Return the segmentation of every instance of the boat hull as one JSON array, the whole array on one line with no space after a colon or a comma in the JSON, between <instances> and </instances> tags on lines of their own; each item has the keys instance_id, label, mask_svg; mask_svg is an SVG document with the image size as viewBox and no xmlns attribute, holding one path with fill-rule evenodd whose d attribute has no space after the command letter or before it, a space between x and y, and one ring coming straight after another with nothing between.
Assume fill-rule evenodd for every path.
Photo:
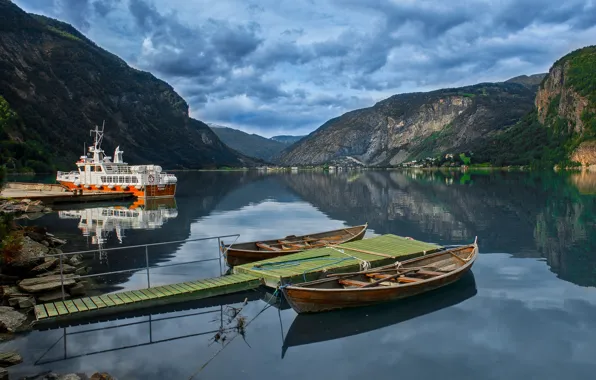
<instances>
[{"instance_id":1,"label":"boat hull","mask_svg":"<svg viewBox=\"0 0 596 380\"><path fill-rule=\"evenodd\" d=\"M239 244L234 244L230 246L226 246L221 250L224 251L227 247L226 256L226 260L229 265L232 266L240 265L252 262L260 261L296 253L305 251L309 249L320 248L320 247L315 246L311 248L277 251L264 251L249 249L240 249L233 247L236 246L245 245L251 243L241 243ZM347 237L330 245L335 245L355 241L362 240L367 230L367 225L362 226L358 226L362 229L352 236ZM304 235L295 238L301 238L304 236L315 236L318 234L313 234L309 235ZM334 233L342 230L334 230L325 233Z\"/></svg>"},{"instance_id":2,"label":"boat hull","mask_svg":"<svg viewBox=\"0 0 596 380\"><path fill-rule=\"evenodd\" d=\"M62 181L58 181L62 186L69 191L76 191L100 193L130 193L139 198L161 198L174 197L176 192L176 184L160 185L148 185L143 189L139 189L129 186L114 185L111 189L108 186L88 185L88 187L84 185L76 185L72 182Z\"/></svg>"},{"instance_id":3,"label":"boat hull","mask_svg":"<svg viewBox=\"0 0 596 380\"><path fill-rule=\"evenodd\" d=\"M423 284L413 284L406 286L399 290L388 288L371 288L363 289L356 294L352 291L348 290L337 290L322 292L312 291L315 289L294 289L282 288L283 293L291 307L298 313L314 313L349 308L368 306L397 300L422 294L452 284L461 278L468 271L465 271L453 276L449 276L434 282ZM334 292L331 298L329 292Z\"/></svg>"},{"instance_id":4,"label":"boat hull","mask_svg":"<svg viewBox=\"0 0 596 380\"><path fill-rule=\"evenodd\" d=\"M282 286L281 289L290 306L298 313L314 313L349 308L368 306L403 299L432 291L454 283L471 270L477 254L477 248L475 248L473 259L461 267L431 280L399 286L382 286L352 289L345 289L339 288L335 289L312 287L298 285ZM429 259L433 256L444 254L440 252L423 258L412 259L405 262L416 262Z\"/></svg>"}]
</instances>

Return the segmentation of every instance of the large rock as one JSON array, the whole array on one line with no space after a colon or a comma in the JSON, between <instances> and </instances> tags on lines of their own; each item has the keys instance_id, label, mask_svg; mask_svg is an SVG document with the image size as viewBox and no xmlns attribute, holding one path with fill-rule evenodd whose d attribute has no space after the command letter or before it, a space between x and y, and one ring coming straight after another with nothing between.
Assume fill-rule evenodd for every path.
<instances>
[{"instance_id":1,"label":"large rock","mask_svg":"<svg viewBox=\"0 0 596 380\"><path fill-rule=\"evenodd\" d=\"M9 351L11 352L4 352L0 353L0 367L7 367L15 365L21 363L23 360L21 356L21 355L14 351Z\"/></svg>"},{"instance_id":2,"label":"large rock","mask_svg":"<svg viewBox=\"0 0 596 380\"><path fill-rule=\"evenodd\" d=\"M0 306L0 331L15 332L26 320L26 316L10 307L4 306Z\"/></svg>"},{"instance_id":3,"label":"large rock","mask_svg":"<svg viewBox=\"0 0 596 380\"><path fill-rule=\"evenodd\" d=\"M57 267L50 271L38 275L35 277L44 277L51 276L60 275L60 268L58 265ZM68 264L63 264L62 267L62 273L65 274L70 274L75 273L76 269L76 268Z\"/></svg>"},{"instance_id":4,"label":"large rock","mask_svg":"<svg viewBox=\"0 0 596 380\"><path fill-rule=\"evenodd\" d=\"M70 295L74 297L79 296L84 296L86 293L85 286L84 288L83 284L79 283L71 288L69 290Z\"/></svg>"},{"instance_id":5,"label":"large rock","mask_svg":"<svg viewBox=\"0 0 596 380\"><path fill-rule=\"evenodd\" d=\"M61 289L59 289L44 294L39 296L38 297L39 302L43 303L50 302L58 301L63 299ZM66 292L64 299L69 299L70 295Z\"/></svg>"},{"instance_id":6,"label":"large rock","mask_svg":"<svg viewBox=\"0 0 596 380\"><path fill-rule=\"evenodd\" d=\"M21 290L16 286L2 286L0 289L4 298L22 297L26 297L30 294L24 292Z\"/></svg>"},{"instance_id":7,"label":"large rock","mask_svg":"<svg viewBox=\"0 0 596 380\"><path fill-rule=\"evenodd\" d=\"M44 261L44 257L49 251L48 247L35 241L28 236L23 236L22 243L20 250L16 252L14 256L6 260L6 266L8 270L12 272L16 271L20 272L29 270L43 263Z\"/></svg>"},{"instance_id":8,"label":"large rock","mask_svg":"<svg viewBox=\"0 0 596 380\"><path fill-rule=\"evenodd\" d=\"M35 306L36 302L34 297L29 296L27 297L20 297L10 298L8 301L10 307L13 307L21 309L29 308Z\"/></svg>"},{"instance_id":9,"label":"large rock","mask_svg":"<svg viewBox=\"0 0 596 380\"><path fill-rule=\"evenodd\" d=\"M49 258L46 258L44 263L41 264L35 267L31 270L34 273L41 273L46 272L54 268L58 262L58 259L57 259L53 257Z\"/></svg>"},{"instance_id":10,"label":"large rock","mask_svg":"<svg viewBox=\"0 0 596 380\"><path fill-rule=\"evenodd\" d=\"M32 293L38 293L47 292L53 290L60 289L62 285L61 279L61 275L52 275L50 276L31 278L23 280L18 284L21 289L27 292ZM69 287L77 283L76 282L75 277L79 277L69 274L68 275L64 275L63 284L65 287Z\"/></svg>"},{"instance_id":11,"label":"large rock","mask_svg":"<svg viewBox=\"0 0 596 380\"><path fill-rule=\"evenodd\" d=\"M102 373L96 372L98 373L94 373L91 377L90 380L116 380L114 377L107 373Z\"/></svg>"}]
</instances>

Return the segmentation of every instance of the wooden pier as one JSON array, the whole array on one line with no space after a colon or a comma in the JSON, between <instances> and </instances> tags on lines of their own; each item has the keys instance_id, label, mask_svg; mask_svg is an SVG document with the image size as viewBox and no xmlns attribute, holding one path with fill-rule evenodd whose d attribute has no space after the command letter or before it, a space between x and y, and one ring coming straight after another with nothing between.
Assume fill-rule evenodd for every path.
<instances>
[{"instance_id":1,"label":"wooden pier","mask_svg":"<svg viewBox=\"0 0 596 380\"><path fill-rule=\"evenodd\" d=\"M46 303L35 306L35 315L38 323L50 322L50 323L70 321L83 318L93 318L113 314L129 312L135 310L169 304L196 300L239 292L257 288L262 284L259 278L253 276L233 274L225 276L189 282L148 288L69 300Z\"/></svg>"},{"instance_id":2,"label":"wooden pier","mask_svg":"<svg viewBox=\"0 0 596 380\"><path fill-rule=\"evenodd\" d=\"M81 194L74 194L64 189L61 185L53 184L29 183L7 183L5 188L0 193L0 197L15 199L22 199L39 200L46 204L67 203L77 203L96 202L120 200L134 198L133 192L97 192L87 191Z\"/></svg>"},{"instance_id":3,"label":"wooden pier","mask_svg":"<svg viewBox=\"0 0 596 380\"><path fill-rule=\"evenodd\" d=\"M269 287L275 288L280 285L290 283L294 284L319 279L330 273L358 271L364 265L368 265L372 268L401 261L440 250L440 246L394 235L388 234L358 241L322 248L314 249L294 254L234 267L233 272L239 274L247 274L262 279L264 284Z\"/></svg>"},{"instance_id":4,"label":"wooden pier","mask_svg":"<svg viewBox=\"0 0 596 380\"><path fill-rule=\"evenodd\" d=\"M234 274L201 280L129 291L42 304L35 306L36 323L57 323L85 318L97 318L141 309L235 293L258 288L262 285L275 288L282 284L303 282L321 278L330 273L356 271L365 266L372 268L435 252L443 248L437 245L389 234L335 246L316 249L239 266L233 269Z\"/></svg>"}]
</instances>

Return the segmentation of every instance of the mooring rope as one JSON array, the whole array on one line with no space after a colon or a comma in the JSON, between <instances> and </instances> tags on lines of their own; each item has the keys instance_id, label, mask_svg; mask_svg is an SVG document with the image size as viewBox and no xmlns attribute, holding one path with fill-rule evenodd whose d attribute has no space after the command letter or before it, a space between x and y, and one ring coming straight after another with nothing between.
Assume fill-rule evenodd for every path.
<instances>
[{"instance_id":1,"label":"mooring rope","mask_svg":"<svg viewBox=\"0 0 596 380\"><path fill-rule=\"evenodd\" d=\"M359 261L360 263L360 270L363 271L369 269L371 266L370 262L367 261L354 256L347 253L342 249L339 249L331 246L327 246L324 248L329 248L348 256L353 258Z\"/></svg>"}]
</instances>

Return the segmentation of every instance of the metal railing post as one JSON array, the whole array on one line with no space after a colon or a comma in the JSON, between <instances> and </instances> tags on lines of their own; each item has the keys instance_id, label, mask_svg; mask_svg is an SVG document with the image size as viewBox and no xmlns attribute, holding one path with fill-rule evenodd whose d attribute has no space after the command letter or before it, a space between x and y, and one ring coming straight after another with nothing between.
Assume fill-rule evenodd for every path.
<instances>
[{"instance_id":1,"label":"metal railing post","mask_svg":"<svg viewBox=\"0 0 596 380\"><path fill-rule=\"evenodd\" d=\"M63 256L62 254L59 256L60 260L60 275L61 285L62 299L64 302L65 298L65 293L63 277Z\"/></svg>"},{"instance_id":2,"label":"metal railing post","mask_svg":"<svg viewBox=\"0 0 596 380\"><path fill-rule=\"evenodd\" d=\"M149 268L148 251L148 247L149 246L145 245L145 250L146 262L147 280L148 284L148 288L150 288L150 277Z\"/></svg>"},{"instance_id":3,"label":"metal railing post","mask_svg":"<svg viewBox=\"0 0 596 380\"><path fill-rule=\"evenodd\" d=\"M220 269L220 276L224 275L223 274L222 262L222 258L223 254L221 252L221 238L219 237L217 238L218 242L218 248L217 248L219 252L218 254Z\"/></svg>"}]
</instances>

